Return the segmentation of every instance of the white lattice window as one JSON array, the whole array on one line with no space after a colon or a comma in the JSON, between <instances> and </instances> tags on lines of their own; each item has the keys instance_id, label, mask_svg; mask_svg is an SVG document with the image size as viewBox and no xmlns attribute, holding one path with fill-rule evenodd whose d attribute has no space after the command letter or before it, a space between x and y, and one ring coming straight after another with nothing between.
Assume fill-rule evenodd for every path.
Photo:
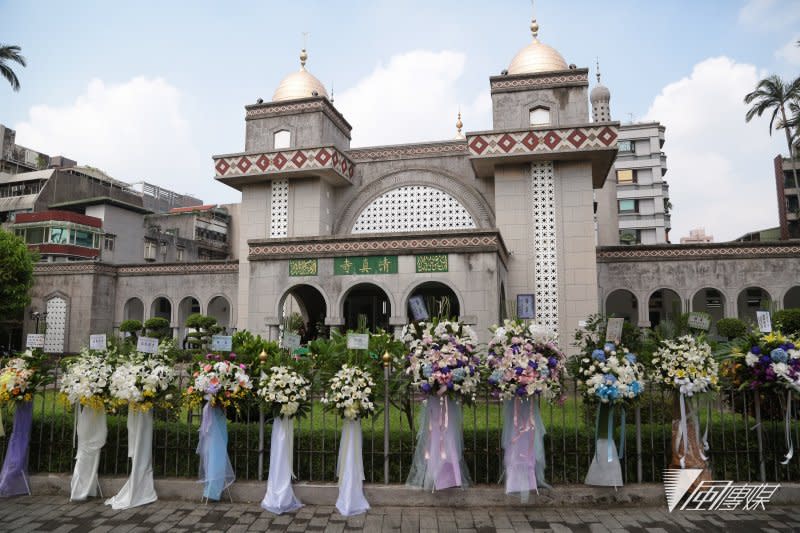
<instances>
[{"instance_id":1,"label":"white lattice window","mask_svg":"<svg viewBox=\"0 0 800 533\"><path fill-rule=\"evenodd\" d=\"M387 192L378 197L359 214L351 233L367 233L444 230L476 227L472 217L460 202L444 191L429 186L415 185L400 187Z\"/></svg>"},{"instance_id":2,"label":"white lattice window","mask_svg":"<svg viewBox=\"0 0 800 533\"><path fill-rule=\"evenodd\" d=\"M270 236L271 238L288 236L288 179L272 180L271 187Z\"/></svg>"},{"instance_id":3,"label":"white lattice window","mask_svg":"<svg viewBox=\"0 0 800 533\"><path fill-rule=\"evenodd\" d=\"M537 321L555 333L558 331L558 296L557 251L555 200L555 193L553 165L551 161L531 163L532 202L534 235L533 249L535 272L535 287L537 306Z\"/></svg>"},{"instance_id":4,"label":"white lattice window","mask_svg":"<svg viewBox=\"0 0 800 533\"><path fill-rule=\"evenodd\" d=\"M60 353L64 351L64 346L67 312L67 304L66 300L60 297L55 297L47 301L46 310L46 327L44 349L45 353Z\"/></svg>"}]
</instances>

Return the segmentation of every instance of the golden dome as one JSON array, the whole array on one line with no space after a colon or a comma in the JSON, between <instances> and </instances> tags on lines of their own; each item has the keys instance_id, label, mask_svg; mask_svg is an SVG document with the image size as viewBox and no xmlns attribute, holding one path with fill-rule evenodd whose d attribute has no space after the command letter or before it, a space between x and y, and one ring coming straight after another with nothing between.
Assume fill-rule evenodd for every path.
<instances>
[{"instance_id":1,"label":"golden dome","mask_svg":"<svg viewBox=\"0 0 800 533\"><path fill-rule=\"evenodd\" d=\"M518 74L523 74L563 70L568 70L568 66L562 55L555 49L543 43L538 40L538 31L539 27L535 19L531 22L531 28L533 36L533 42L520 50L513 58L507 70L509 75Z\"/></svg>"},{"instance_id":2,"label":"golden dome","mask_svg":"<svg viewBox=\"0 0 800 533\"><path fill-rule=\"evenodd\" d=\"M288 75L281 81L272 98L272 101L282 101L310 97L314 96L314 91L319 96L323 96L328 97L328 94L322 83L305 69L305 62L307 58L307 54L305 49L303 49L300 56L301 62L301 69Z\"/></svg>"}]
</instances>

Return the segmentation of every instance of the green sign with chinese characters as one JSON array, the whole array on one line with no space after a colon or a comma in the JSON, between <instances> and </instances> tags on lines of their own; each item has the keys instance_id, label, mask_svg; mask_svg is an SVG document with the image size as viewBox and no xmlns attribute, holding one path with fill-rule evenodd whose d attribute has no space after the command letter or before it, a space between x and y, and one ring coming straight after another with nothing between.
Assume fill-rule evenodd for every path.
<instances>
[{"instance_id":1,"label":"green sign with chinese characters","mask_svg":"<svg viewBox=\"0 0 800 533\"><path fill-rule=\"evenodd\" d=\"M449 267L448 262L448 254L430 254L428 255L421 255L415 256L416 270L417 273L424 273L447 272Z\"/></svg>"},{"instance_id":2,"label":"green sign with chinese characters","mask_svg":"<svg viewBox=\"0 0 800 533\"><path fill-rule=\"evenodd\" d=\"M317 259L294 259L289 261L289 276L316 276L318 273L318 263Z\"/></svg>"},{"instance_id":3,"label":"green sign with chinese characters","mask_svg":"<svg viewBox=\"0 0 800 533\"><path fill-rule=\"evenodd\" d=\"M334 258L334 275L352 275L395 274L398 272L398 260L397 256L369 256L367 257L340 257Z\"/></svg>"}]
</instances>

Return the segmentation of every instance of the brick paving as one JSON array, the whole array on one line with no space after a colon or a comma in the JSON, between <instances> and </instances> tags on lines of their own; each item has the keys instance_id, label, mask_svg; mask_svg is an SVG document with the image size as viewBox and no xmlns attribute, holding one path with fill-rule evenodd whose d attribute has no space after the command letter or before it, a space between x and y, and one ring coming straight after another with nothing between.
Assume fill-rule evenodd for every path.
<instances>
[{"instance_id":1,"label":"brick paving","mask_svg":"<svg viewBox=\"0 0 800 533\"><path fill-rule=\"evenodd\" d=\"M312 532L432 532L475 533L546 532L563 533L576 532L599 533L639 532L656 533L694 531L705 533L716 531L751 532L800 532L800 510L794 507L767 507L767 511L707 512L667 512L665 508L648 507L586 508L473 508L377 507L362 515L346 518L329 506L307 506L292 514L277 516L261 510L257 503L217 503L205 504L182 501L159 501L149 505L123 511L115 511L98 500L71 504L66 496L33 496L0 500L0 531L29 532L77 532L103 533L180 532L201 531L205 533L261 531Z\"/></svg>"}]
</instances>

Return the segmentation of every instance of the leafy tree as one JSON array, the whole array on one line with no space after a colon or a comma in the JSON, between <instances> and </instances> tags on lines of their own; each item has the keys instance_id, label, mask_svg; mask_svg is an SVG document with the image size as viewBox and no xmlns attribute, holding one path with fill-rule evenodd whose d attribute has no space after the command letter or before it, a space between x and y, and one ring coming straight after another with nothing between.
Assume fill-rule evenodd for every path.
<instances>
[{"instance_id":1,"label":"leafy tree","mask_svg":"<svg viewBox=\"0 0 800 533\"><path fill-rule=\"evenodd\" d=\"M186 342L194 349L201 348L210 344L212 336L222 331L223 328L217 324L217 319L213 317L200 314L201 313L194 313L189 316L186 321L185 326L189 328L193 328L195 331L187 333L187 338Z\"/></svg>"},{"instance_id":2,"label":"leafy tree","mask_svg":"<svg viewBox=\"0 0 800 533\"><path fill-rule=\"evenodd\" d=\"M14 91L19 91L20 87L19 81L15 73L9 65L12 61L24 67L27 65L24 56L20 55L21 50L20 46L0 44L0 73L10 84Z\"/></svg>"},{"instance_id":3,"label":"leafy tree","mask_svg":"<svg viewBox=\"0 0 800 533\"><path fill-rule=\"evenodd\" d=\"M795 161L790 122L787 120L786 108L790 103L800 101L800 77L789 83L785 83L778 75L772 75L760 81L754 91L747 94L744 99L745 104L752 104L745 117L747 122L756 116L761 116L766 112L771 112L769 127L771 136L773 128L784 129L794 178L797 183L797 171ZM776 125L776 118L779 119Z\"/></svg>"},{"instance_id":4,"label":"leafy tree","mask_svg":"<svg viewBox=\"0 0 800 533\"><path fill-rule=\"evenodd\" d=\"M166 337L170 336L171 332L170 324L168 320L161 317L153 317L144 322L144 327L147 334L152 337L162 340Z\"/></svg>"},{"instance_id":5,"label":"leafy tree","mask_svg":"<svg viewBox=\"0 0 800 533\"><path fill-rule=\"evenodd\" d=\"M773 316L773 321L776 329L787 335L795 335L800 333L800 308L793 308L789 309L785 309L775 312Z\"/></svg>"},{"instance_id":6,"label":"leafy tree","mask_svg":"<svg viewBox=\"0 0 800 533\"><path fill-rule=\"evenodd\" d=\"M120 332L126 333L130 334L129 340L134 343L137 343L138 333L142 330L143 326L142 321L131 319L122 322L119 327Z\"/></svg>"},{"instance_id":7,"label":"leafy tree","mask_svg":"<svg viewBox=\"0 0 800 533\"><path fill-rule=\"evenodd\" d=\"M735 318L723 318L718 321L716 325L719 335L727 338L730 340L742 337L747 333L748 329L747 324L742 320Z\"/></svg>"},{"instance_id":8,"label":"leafy tree","mask_svg":"<svg viewBox=\"0 0 800 533\"><path fill-rule=\"evenodd\" d=\"M38 254L30 251L22 239L7 231L0 229L0 319L6 320L16 318L21 311L30 303L30 292L33 282L33 265L38 259Z\"/></svg>"}]
</instances>

